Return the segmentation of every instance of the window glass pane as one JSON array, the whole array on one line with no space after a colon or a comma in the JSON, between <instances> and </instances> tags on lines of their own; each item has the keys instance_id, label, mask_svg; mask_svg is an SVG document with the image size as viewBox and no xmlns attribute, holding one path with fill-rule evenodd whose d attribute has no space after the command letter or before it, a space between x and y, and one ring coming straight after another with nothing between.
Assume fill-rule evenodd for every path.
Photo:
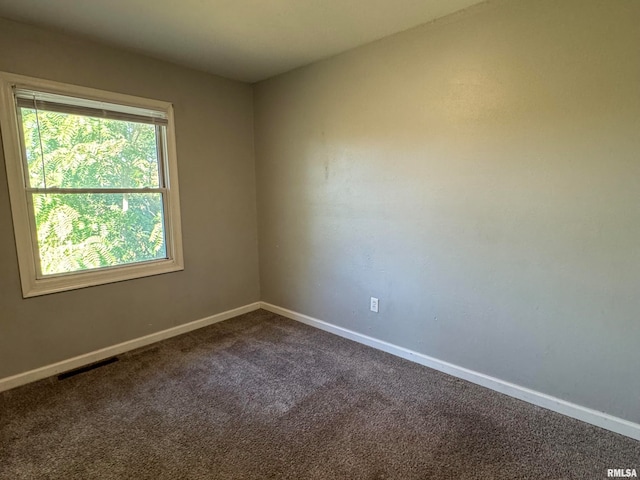
<instances>
[{"instance_id":1,"label":"window glass pane","mask_svg":"<svg viewBox=\"0 0 640 480\"><path fill-rule=\"evenodd\" d=\"M155 188L159 187L159 167L155 126L150 124L99 118L26 108L20 108L30 183L33 188Z\"/></svg>"},{"instance_id":2,"label":"window glass pane","mask_svg":"<svg viewBox=\"0 0 640 480\"><path fill-rule=\"evenodd\" d=\"M33 194L42 275L58 274L167 258L164 229L162 193L98 194L39 194Z\"/></svg>"}]
</instances>

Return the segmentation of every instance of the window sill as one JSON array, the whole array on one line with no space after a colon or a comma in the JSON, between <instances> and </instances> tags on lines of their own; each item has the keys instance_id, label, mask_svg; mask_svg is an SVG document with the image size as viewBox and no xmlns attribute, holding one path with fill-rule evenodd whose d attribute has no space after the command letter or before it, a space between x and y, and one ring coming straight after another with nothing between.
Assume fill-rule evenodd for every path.
<instances>
[{"instance_id":1,"label":"window sill","mask_svg":"<svg viewBox=\"0 0 640 480\"><path fill-rule=\"evenodd\" d=\"M160 260L115 267L47 277L38 279L33 278L23 279L23 297L27 298L95 286L168 273L185 270L183 264L174 260Z\"/></svg>"}]
</instances>

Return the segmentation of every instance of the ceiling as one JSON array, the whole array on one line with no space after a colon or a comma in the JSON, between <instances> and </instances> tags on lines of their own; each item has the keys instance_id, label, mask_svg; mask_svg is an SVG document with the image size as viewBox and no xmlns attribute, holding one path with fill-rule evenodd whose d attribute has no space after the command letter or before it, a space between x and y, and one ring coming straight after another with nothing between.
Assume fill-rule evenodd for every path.
<instances>
[{"instance_id":1,"label":"ceiling","mask_svg":"<svg viewBox=\"0 0 640 480\"><path fill-rule=\"evenodd\" d=\"M452 13L477 3L482 0L191 0L169 1L147 0L0 0L0 16L28 23L47 26L82 35L99 41L237 80L255 82Z\"/></svg>"}]
</instances>

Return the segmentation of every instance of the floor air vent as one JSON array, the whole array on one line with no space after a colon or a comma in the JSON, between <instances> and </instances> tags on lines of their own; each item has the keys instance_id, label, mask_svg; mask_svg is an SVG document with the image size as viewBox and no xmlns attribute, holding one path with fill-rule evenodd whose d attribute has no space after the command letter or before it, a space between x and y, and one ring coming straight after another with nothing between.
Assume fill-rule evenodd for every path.
<instances>
[{"instance_id":1,"label":"floor air vent","mask_svg":"<svg viewBox=\"0 0 640 480\"><path fill-rule=\"evenodd\" d=\"M105 366L117 362L119 359L116 357L112 357L107 359L97 362L75 369L68 371L58 375L58 380L63 380L77 375L83 373Z\"/></svg>"}]
</instances>

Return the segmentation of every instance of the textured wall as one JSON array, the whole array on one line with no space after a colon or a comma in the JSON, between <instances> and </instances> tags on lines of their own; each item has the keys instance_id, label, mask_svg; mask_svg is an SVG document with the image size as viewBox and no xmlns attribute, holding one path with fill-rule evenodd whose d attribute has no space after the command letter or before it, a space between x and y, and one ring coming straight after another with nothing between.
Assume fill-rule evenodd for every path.
<instances>
[{"instance_id":1,"label":"textured wall","mask_svg":"<svg viewBox=\"0 0 640 480\"><path fill-rule=\"evenodd\" d=\"M262 299L380 339L639 423L640 411L640 147L640 2L633 0L534 0L490 3L258 84L254 95ZM380 314L368 312L369 296L380 297Z\"/></svg>"},{"instance_id":2,"label":"textured wall","mask_svg":"<svg viewBox=\"0 0 640 480\"><path fill-rule=\"evenodd\" d=\"M23 300L21 293L3 156L0 151L0 378L28 370L250 303L259 300L251 87L75 38L0 19L0 70L173 102L175 109L185 264L185 271Z\"/></svg>"}]
</instances>

